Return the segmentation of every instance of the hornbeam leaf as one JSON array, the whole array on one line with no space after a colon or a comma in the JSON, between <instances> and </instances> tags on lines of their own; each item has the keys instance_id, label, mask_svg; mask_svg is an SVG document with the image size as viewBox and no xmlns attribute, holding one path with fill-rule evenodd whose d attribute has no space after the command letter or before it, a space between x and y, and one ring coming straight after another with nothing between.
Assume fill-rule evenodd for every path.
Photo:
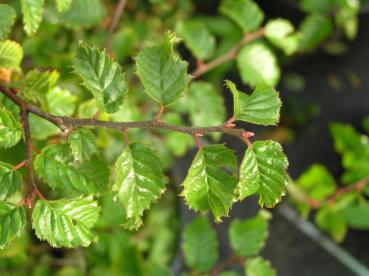
<instances>
[{"instance_id":1,"label":"hornbeam leaf","mask_svg":"<svg viewBox=\"0 0 369 276\"><path fill-rule=\"evenodd\" d=\"M259 203L261 206L272 207L279 202L281 198L285 193L285 187L288 183L288 176L286 170L288 165L288 161L279 143L272 141L256 141L247 149L240 168L240 180L238 186L239 192L239 196L241 200L256 193L259 193Z\"/></svg>"},{"instance_id":2,"label":"hornbeam leaf","mask_svg":"<svg viewBox=\"0 0 369 276\"><path fill-rule=\"evenodd\" d=\"M73 156L74 154L74 159L81 162L87 160L91 157L91 155L97 151L96 142L96 138L95 134L91 131L90 130L81 128L76 130L71 133L68 139Z\"/></svg>"},{"instance_id":3,"label":"hornbeam leaf","mask_svg":"<svg viewBox=\"0 0 369 276\"><path fill-rule=\"evenodd\" d=\"M258 254L265 244L265 241L268 235L268 219L270 215L267 211L261 211L254 218L248 219L242 221L238 219L233 220L229 229L229 237L231 246L235 252L238 256L249 257Z\"/></svg>"},{"instance_id":4,"label":"hornbeam leaf","mask_svg":"<svg viewBox=\"0 0 369 276\"><path fill-rule=\"evenodd\" d=\"M278 65L277 59L272 51L268 47L263 44L259 42L254 42L243 47L240 51L237 56L237 62L240 73L241 78L244 83L249 85L254 86L258 84L265 84L269 86L274 86L278 83L280 76L280 69Z\"/></svg>"},{"instance_id":5,"label":"hornbeam leaf","mask_svg":"<svg viewBox=\"0 0 369 276\"><path fill-rule=\"evenodd\" d=\"M245 271L246 275L249 276L275 276L277 275L275 269L271 266L270 262L266 260L261 257L254 257L248 259L246 264Z\"/></svg>"},{"instance_id":6,"label":"hornbeam leaf","mask_svg":"<svg viewBox=\"0 0 369 276\"><path fill-rule=\"evenodd\" d=\"M23 16L24 28L27 34L30 35L34 34L37 31L42 20L44 8L44 0L21 0L21 4L22 12Z\"/></svg>"},{"instance_id":7,"label":"hornbeam leaf","mask_svg":"<svg viewBox=\"0 0 369 276\"><path fill-rule=\"evenodd\" d=\"M100 208L97 203L90 197L82 198L55 200L51 201L41 200L38 201L34 209L32 216L32 224L36 234L39 239L48 241L52 247L76 247L81 246L86 247L96 240L96 236L91 230L97 221L99 216Z\"/></svg>"},{"instance_id":8,"label":"hornbeam leaf","mask_svg":"<svg viewBox=\"0 0 369 276\"><path fill-rule=\"evenodd\" d=\"M72 154L69 149L68 145L64 144L55 144L44 147L42 151L36 158L34 164L36 171L45 182L53 188L59 188L71 195L76 194L96 194L105 190L109 183L109 168L105 163L98 160L93 159L78 166L75 162Z\"/></svg>"},{"instance_id":9,"label":"hornbeam leaf","mask_svg":"<svg viewBox=\"0 0 369 276\"><path fill-rule=\"evenodd\" d=\"M4 202L0 202L0 249L4 249L15 237L20 236L23 230L26 223L26 213L24 207L18 207L13 204Z\"/></svg>"},{"instance_id":10,"label":"hornbeam leaf","mask_svg":"<svg viewBox=\"0 0 369 276\"><path fill-rule=\"evenodd\" d=\"M227 80L226 85L233 94L234 104L234 112L233 116L235 120L239 120L252 123L263 125L274 125L279 122L281 104L282 104L278 94L273 88L261 84L257 86L254 90L250 96L238 90L233 82Z\"/></svg>"},{"instance_id":11,"label":"hornbeam leaf","mask_svg":"<svg viewBox=\"0 0 369 276\"><path fill-rule=\"evenodd\" d=\"M7 38L13 24L16 16L16 12L15 11L11 6L4 4L0 4L0 40L3 40Z\"/></svg>"},{"instance_id":12,"label":"hornbeam leaf","mask_svg":"<svg viewBox=\"0 0 369 276\"><path fill-rule=\"evenodd\" d=\"M124 78L121 66L116 62L114 62L110 59L105 51L101 51L95 47L90 47L84 44L81 44L77 52L74 62L74 67L75 71L83 80L83 85L93 94L101 108L108 113L112 113L117 111L122 103L128 91L128 87Z\"/></svg>"},{"instance_id":13,"label":"hornbeam leaf","mask_svg":"<svg viewBox=\"0 0 369 276\"><path fill-rule=\"evenodd\" d=\"M164 105L167 105L175 101L180 97L187 87L190 77L187 73L187 63L179 59L173 52L173 45L176 39L174 34L167 32L163 43L161 46L147 47L142 49L136 58L137 73L144 87L147 94L156 101Z\"/></svg>"},{"instance_id":14,"label":"hornbeam leaf","mask_svg":"<svg viewBox=\"0 0 369 276\"><path fill-rule=\"evenodd\" d=\"M12 69L18 68L23 57L23 51L21 46L17 43L13 41L7 40L6 41L0 42L0 67Z\"/></svg>"},{"instance_id":15,"label":"hornbeam leaf","mask_svg":"<svg viewBox=\"0 0 369 276\"><path fill-rule=\"evenodd\" d=\"M220 13L228 17L237 23L241 27L244 32L248 32L256 30L262 24L264 17L263 11L259 7L254 1L250 0L222 0L221 4L219 9Z\"/></svg>"},{"instance_id":16,"label":"hornbeam leaf","mask_svg":"<svg viewBox=\"0 0 369 276\"><path fill-rule=\"evenodd\" d=\"M192 163L187 176L183 183L184 189L182 193L189 207L197 211L204 211L211 210L214 216L216 221L221 221L221 217L227 216L234 200L234 192L237 185L237 180L233 172L237 169L237 159L233 152L221 144L220 144L206 146L200 149Z\"/></svg>"},{"instance_id":17,"label":"hornbeam leaf","mask_svg":"<svg viewBox=\"0 0 369 276\"><path fill-rule=\"evenodd\" d=\"M151 203L155 202L161 195L164 191L167 180L163 173L160 161L148 146L137 142L134 142L124 149L124 150L115 163L116 179L112 189L118 192L116 198L119 201L123 203L126 213L127 222L123 225L127 228L138 228L142 223L141 217L144 211L150 207Z\"/></svg>"},{"instance_id":18,"label":"hornbeam leaf","mask_svg":"<svg viewBox=\"0 0 369 276\"><path fill-rule=\"evenodd\" d=\"M12 195L18 191L21 185L22 180L20 172L16 170L14 170L12 165L5 163L0 161L0 200L4 200Z\"/></svg>"},{"instance_id":19,"label":"hornbeam leaf","mask_svg":"<svg viewBox=\"0 0 369 276\"><path fill-rule=\"evenodd\" d=\"M182 244L185 260L187 265L192 268L198 271L206 271L212 267L215 263L218 257L218 241L215 232L211 226L207 218L202 216L199 216L190 223L191 224L186 225L183 236L183 246Z\"/></svg>"},{"instance_id":20,"label":"hornbeam leaf","mask_svg":"<svg viewBox=\"0 0 369 276\"><path fill-rule=\"evenodd\" d=\"M0 147L7 148L13 146L18 143L22 136L21 125L17 122L12 113L4 108L0 108Z\"/></svg>"},{"instance_id":21,"label":"hornbeam leaf","mask_svg":"<svg viewBox=\"0 0 369 276\"><path fill-rule=\"evenodd\" d=\"M57 8L59 12L63 12L67 11L70 7L72 2L72 0L56 0Z\"/></svg>"}]
</instances>

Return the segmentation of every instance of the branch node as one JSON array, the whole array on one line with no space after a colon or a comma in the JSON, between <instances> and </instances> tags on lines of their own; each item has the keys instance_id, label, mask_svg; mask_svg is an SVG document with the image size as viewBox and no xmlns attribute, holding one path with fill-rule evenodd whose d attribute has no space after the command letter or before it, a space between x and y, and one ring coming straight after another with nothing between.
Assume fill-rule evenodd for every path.
<instances>
[{"instance_id":1,"label":"branch node","mask_svg":"<svg viewBox=\"0 0 369 276\"><path fill-rule=\"evenodd\" d=\"M255 134L252 132L246 131L246 130L242 132L241 135L241 139L245 142L248 147L250 147L252 144L249 139L249 138L254 136Z\"/></svg>"},{"instance_id":2,"label":"branch node","mask_svg":"<svg viewBox=\"0 0 369 276\"><path fill-rule=\"evenodd\" d=\"M197 132L193 134L193 138L198 148L198 149L202 149L203 148L202 144L200 140L200 137L204 136L203 135L202 133Z\"/></svg>"},{"instance_id":3,"label":"branch node","mask_svg":"<svg viewBox=\"0 0 369 276\"><path fill-rule=\"evenodd\" d=\"M225 128L235 128L236 124L235 126L235 119L233 116L225 122L224 125Z\"/></svg>"}]
</instances>

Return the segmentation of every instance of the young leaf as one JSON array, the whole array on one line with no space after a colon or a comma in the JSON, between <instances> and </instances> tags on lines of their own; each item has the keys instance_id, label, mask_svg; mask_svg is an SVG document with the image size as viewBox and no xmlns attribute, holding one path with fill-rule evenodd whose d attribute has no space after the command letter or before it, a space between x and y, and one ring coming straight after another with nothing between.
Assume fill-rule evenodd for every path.
<instances>
[{"instance_id":1,"label":"young leaf","mask_svg":"<svg viewBox=\"0 0 369 276\"><path fill-rule=\"evenodd\" d=\"M96 137L94 133L87 129L81 128L76 130L71 133L68 139L72 153L74 156L74 160L82 162L88 160L91 156L93 154L97 151L96 142Z\"/></svg>"},{"instance_id":2,"label":"young leaf","mask_svg":"<svg viewBox=\"0 0 369 276\"><path fill-rule=\"evenodd\" d=\"M282 19L276 19L268 22L265 27L265 35L269 41L277 47L283 50L286 55L291 55L296 52L299 46L300 34L295 33L294 26L288 20Z\"/></svg>"},{"instance_id":3,"label":"young leaf","mask_svg":"<svg viewBox=\"0 0 369 276\"><path fill-rule=\"evenodd\" d=\"M81 44L78 49L74 62L74 67L75 71L83 80L83 84L94 96L103 110L110 113L116 112L121 104L123 103L124 98L128 92L128 87L124 78L121 66L116 62L112 62L105 51L102 52L95 47L90 47L84 44Z\"/></svg>"},{"instance_id":4,"label":"young leaf","mask_svg":"<svg viewBox=\"0 0 369 276\"><path fill-rule=\"evenodd\" d=\"M262 23L264 19L264 15L263 12L255 2L251 0L222 0L221 4L219 9L220 13L228 17L237 23L242 29L245 33L256 30Z\"/></svg>"},{"instance_id":5,"label":"young leaf","mask_svg":"<svg viewBox=\"0 0 369 276\"><path fill-rule=\"evenodd\" d=\"M174 54L173 49L173 45L175 42L176 38L173 33L166 32L163 44L159 46L147 47L142 49L136 58L137 73L145 89L145 92L154 100L164 105L167 105L175 101L180 97L187 87L190 77L187 73L187 63L179 59L177 55Z\"/></svg>"},{"instance_id":6,"label":"young leaf","mask_svg":"<svg viewBox=\"0 0 369 276\"><path fill-rule=\"evenodd\" d=\"M279 143L272 141L256 141L247 149L240 168L240 180L238 186L241 200L256 193L259 193L259 203L261 206L274 207L285 193L285 187L288 183L288 176L286 172L288 161Z\"/></svg>"},{"instance_id":7,"label":"young leaf","mask_svg":"<svg viewBox=\"0 0 369 276\"><path fill-rule=\"evenodd\" d=\"M136 229L142 225L142 217L144 210L148 209L152 203L158 200L158 199L164 191L167 180L163 173L160 161L149 147L140 143L136 142L127 146L115 163L116 179L112 189L118 192L116 199L123 203L126 212L127 220L124 226L130 229Z\"/></svg>"},{"instance_id":8,"label":"young leaf","mask_svg":"<svg viewBox=\"0 0 369 276\"><path fill-rule=\"evenodd\" d=\"M211 210L216 221L221 221L221 216L227 216L234 200L234 192L237 184L237 180L233 172L237 169L237 159L233 152L221 144L206 146L199 150L189 169L188 174L183 183L184 189L182 193L188 206L197 211L204 211Z\"/></svg>"},{"instance_id":9,"label":"young leaf","mask_svg":"<svg viewBox=\"0 0 369 276\"><path fill-rule=\"evenodd\" d=\"M30 35L34 34L37 31L42 20L44 7L44 0L21 0L21 4L22 12L23 16L24 28L27 34Z\"/></svg>"},{"instance_id":10,"label":"young leaf","mask_svg":"<svg viewBox=\"0 0 369 276\"><path fill-rule=\"evenodd\" d=\"M195 57L202 60L206 60L212 57L215 49L215 38L209 31L204 23L198 20L192 20L190 21L179 21L176 27L176 31L180 37L184 39L186 45L191 51Z\"/></svg>"},{"instance_id":11,"label":"young leaf","mask_svg":"<svg viewBox=\"0 0 369 276\"><path fill-rule=\"evenodd\" d=\"M186 264L191 268L201 272L206 271L212 267L215 263L218 258L218 242L215 231L212 228L207 218L202 216L198 216L198 217L185 227L183 235L183 242L182 246L184 254Z\"/></svg>"},{"instance_id":12,"label":"young leaf","mask_svg":"<svg viewBox=\"0 0 369 276\"><path fill-rule=\"evenodd\" d=\"M59 12L63 12L67 11L70 7L72 3L72 0L56 0L57 8Z\"/></svg>"},{"instance_id":13,"label":"young leaf","mask_svg":"<svg viewBox=\"0 0 369 276\"><path fill-rule=\"evenodd\" d=\"M4 249L15 237L20 236L23 230L26 223L26 213L24 207L18 207L13 204L4 202L0 202L0 249Z\"/></svg>"},{"instance_id":14,"label":"young leaf","mask_svg":"<svg viewBox=\"0 0 369 276\"><path fill-rule=\"evenodd\" d=\"M0 200L4 200L12 195L17 192L20 188L22 180L20 172L16 170L14 170L12 165L5 163L0 161Z\"/></svg>"},{"instance_id":15,"label":"young leaf","mask_svg":"<svg viewBox=\"0 0 369 276\"><path fill-rule=\"evenodd\" d=\"M36 171L42 179L53 188L59 188L71 195L78 194L92 194L105 191L109 183L109 169L105 163L97 160L92 159L89 163L86 162L79 166L75 165L73 156L69 149L68 145L62 144L55 144L44 147L39 155L38 154L34 162L34 166Z\"/></svg>"},{"instance_id":16,"label":"young leaf","mask_svg":"<svg viewBox=\"0 0 369 276\"><path fill-rule=\"evenodd\" d=\"M14 9L10 6L5 4L0 4L0 40L3 40L7 38L14 23L16 17L16 13Z\"/></svg>"},{"instance_id":17,"label":"young leaf","mask_svg":"<svg viewBox=\"0 0 369 276\"><path fill-rule=\"evenodd\" d=\"M68 247L89 246L91 242L96 241L96 235L91 230L97 221L99 216L100 208L97 203L90 197L82 198L55 200L51 201L41 200L38 201L34 209L32 216L32 225L38 238L49 242L52 247Z\"/></svg>"},{"instance_id":18,"label":"young leaf","mask_svg":"<svg viewBox=\"0 0 369 276\"><path fill-rule=\"evenodd\" d=\"M333 239L337 242L342 242L346 234L347 230L347 225L343 217L337 212L332 208L330 206L326 206L319 209L316 215L315 220L318 226L323 230L328 232Z\"/></svg>"},{"instance_id":19,"label":"young leaf","mask_svg":"<svg viewBox=\"0 0 369 276\"><path fill-rule=\"evenodd\" d=\"M8 148L18 143L22 136L22 133L20 123L17 122L12 113L4 108L0 108L0 147L4 148Z\"/></svg>"},{"instance_id":20,"label":"young leaf","mask_svg":"<svg viewBox=\"0 0 369 276\"><path fill-rule=\"evenodd\" d=\"M251 95L248 95L238 90L233 82L226 80L226 85L233 94L234 104L234 111L233 116L235 120L239 120L256 124L265 125L274 125L278 123L280 115L280 109L282 104L278 94L274 89L265 85L257 85Z\"/></svg>"},{"instance_id":21,"label":"young leaf","mask_svg":"<svg viewBox=\"0 0 369 276\"><path fill-rule=\"evenodd\" d=\"M18 68L23 57L23 51L21 46L17 43L13 41L7 40L6 41L0 42L0 67L12 69Z\"/></svg>"},{"instance_id":22,"label":"young leaf","mask_svg":"<svg viewBox=\"0 0 369 276\"><path fill-rule=\"evenodd\" d=\"M266 260L261 257L256 257L252 258L249 258L246 263L245 272L247 276L275 276L277 275L275 269L271 266L270 262Z\"/></svg>"},{"instance_id":23,"label":"young leaf","mask_svg":"<svg viewBox=\"0 0 369 276\"><path fill-rule=\"evenodd\" d=\"M303 50L311 50L315 48L324 40L330 35L333 29L333 25L330 18L321 14L312 14L307 16L301 24L299 29L302 35L300 42L300 48Z\"/></svg>"},{"instance_id":24,"label":"young leaf","mask_svg":"<svg viewBox=\"0 0 369 276\"><path fill-rule=\"evenodd\" d=\"M242 221L238 219L234 219L231 223L229 230L229 237L231 245L236 254L236 255L246 257L257 255L264 246L265 245L265 241L268 235L268 217L270 214L265 211L261 211L254 218L248 219Z\"/></svg>"},{"instance_id":25,"label":"young leaf","mask_svg":"<svg viewBox=\"0 0 369 276\"><path fill-rule=\"evenodd\" d=\"M238 67L240 71L240 75L243 82L252 86L259 84L265 84L269 86L274 86L278 83L280 76L280 69L276 58L272 51L268 47L263 44L258 42L255 42L250 44L243 47L240 51L237 57L237 61Z\"/></svg>"}]
</instances>

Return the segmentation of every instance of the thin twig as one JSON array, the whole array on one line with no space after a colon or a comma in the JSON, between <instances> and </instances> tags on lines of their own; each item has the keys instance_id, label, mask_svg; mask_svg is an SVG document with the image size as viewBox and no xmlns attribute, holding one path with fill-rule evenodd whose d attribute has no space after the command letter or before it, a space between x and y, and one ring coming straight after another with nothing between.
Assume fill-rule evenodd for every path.
<instances>
[{"instance_id":1,"label":"thin twig","mask_svg":"<svg viewBox=\"0 0 369 276\"><path fill-rule=\"evenodd\" d=\"M192 78L197 78L206 73L212 69L228 61L235 59L239 51L244 45L249 43L256 39L260 38L260 37L264 36L264 28L260 28L260 29L252 33L249 33L245 34L244 38L233 47L227 52L221 56L207 63L198 63L198 67L190 74L194 77Z\"/></svg>"},{"instance_id":2,"label":"thin twig","mask_svg":"<svg viewBox=\"0 0 369 276\"><path fill-rule=\"evenodd\" d=\"M119 0L119 1L115 9L115 13L114 14L111 22L109 25L107 39L107 43L106 47L108 52L110 52L112 45L112 40L113 34L118 24L123 13L124 9L126 5L127 0Z\"/></svg>"},{"instance_id":3,"label":"thin twig","mask_svg":"<svg viewBox=\"0 0 369 276\"><path fill-rule=\"evenodd\" d=\"M243 266L244 266L246 260L244 257L240 257L232 256L230 257L224 261L215 266L214 268L210 270L209 275L214 276L215 276L219 275L222 270L233 264L237 264Z\"/></svg>"}]
</instances>

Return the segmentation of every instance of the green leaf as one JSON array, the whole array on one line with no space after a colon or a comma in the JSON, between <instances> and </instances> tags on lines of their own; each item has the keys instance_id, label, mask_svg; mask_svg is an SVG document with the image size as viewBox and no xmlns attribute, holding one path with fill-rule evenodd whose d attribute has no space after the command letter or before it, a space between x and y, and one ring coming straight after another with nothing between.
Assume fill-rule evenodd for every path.
<instances>
[{"instance_id":1,"label":"green leaf","mask_svg":"<svg viewBox=\"0 0 369 276\"><path fill-rule=\"evenodd\" d=\"M18 143L22 136L21 125L17 122L12 113L4 108L0 108L0 147L4 148L8 148Z\"/></svg>"},{"instance_id":2,"label":"green leaf","mask_svg":"<svg viewBox=\"0 0 369 276\"><path fill-rule=\"evenodd\" d=\"M315 220L318 226L323 230L328 232L333 239L337 242L342 242L346 234L347 230L347 226L346 222L342 216L332 208L328 206L319 209L316 215Z\"/></svg>"},{"instance_id":3,"label":"green leaf","mask_svg":"<svg viewBox=\"0 0 369 276\"><path fill-rule=\"evenodd\" d=\"M71 116L73 115L76 108L77 97L70 92L69 90L63 89L59 87L54 87L47 92L46 97L48 104L49 110L52 115L59 116ZM53 84L49 82L49 86Z\"/></svg>"},{"instance_id":4,"label":"green leaf","mask_svg":"<svg viewBox=\"0 0 369 276\"><path fill-rule=\"evenodd\" d=\"M59 12L63 12L67 11L70 7L72 3L72 0L56 0L57 8Z\"/></svg>"},{"instance_id":5,"label":"green leaf","mask_svg":"<svg viewBox=\"0 0 369 276\"><path fill-rule=\"evenodd\" d=\"M264 19L264 15L263 12L255 2L251 0L222 0L221 4L219 9L220 13L228 17L237 23L241 27L244 32L248 32L253 31L260 27Z\"/></svg>"},{"instance_id":6,"label":"green leaf","mask_svg":"<svg viewBox=\"0 0 369 276\"><path fill-rule=\"evenodd\" d=\"M337 3L334 2L339 2L341 1L329 0L301 0L300 4L303 11L311 13L325 13L329 11L333 6L333 5Z\"/></svg>"},{"instance_id":7,"label":"green leaf","mask_svg":"<svg viewBox=\"0 0 369 276\"><path fill-rule=\"evenodd\" d=\"M69 149L68 145L64 144L55 144L44 147L39 155L38 154L34 162L35 169L38 174L50 187L62 189L62 190L71 195L78 194L93 194L105 191L109 184L109 170L106 164L103 162L93 159L80 165L76 164L73 156Z\"/></svg>"},{"instance_id":8,"label":"green leaf","mask_svg":"<svg viewBox=\"0 0 369 276\"><path fill-rule=\"evenodd\" d=\"M103 110L110 113L116 112L121 104L123 103L124 98L128 92L128 87L124 78L121 66L116 62L112 62L105 51L102 52L95 47L90 47L84 44L81 44L77 52L74 62L74 68L76 72L83 80L83 84L94 96L97 99L98 103Z\"/></svg>"},{"instance_id":9,"label":"green leaf","mask_svg":"<svg viewBox=\"0 0 369 276\"><path fill-rule=\"evenodd\" d=\"M339 3L341 7L335 14L335 21L336 25L340 27L344 32L347 38L351 40L355 39L357 35L358 31L359 24L359 20L358 18L360 10L360 1L350 1L346 0L348 1L339 1Z\"/></svg>"},{"instance_id":10,"label":"green leaf","mask_svg":"<svg viewBox=\"0 0 369 276\"><path fill-rule=\"evenodd\" d=\"M254 86L258 84L265 84L269 86L274 86L278 83L280 76L280 69L276 58L272 51L268 47L263 44L258 42L254 42L243 47L237 56L237 62L240 73L241 78L244 83L249 85Z\"/></svg>"},{"instance_id":11,"label":"green leaf","mask_svg":"<svg viewBox=\"0 0 369 276\"><path fill-rule=\"evenodd\" d=\"M24 27L25 30L28 35L32 35L32 34L36 33L42 20L44 8L44 0L21 0L21 5L23 17Z\"/></svg>"},{"instance_id":12,"label":"green leaf","mask_svg":"<svg viewBox=\"0 0 369 276\"><path fill-rule=\"evenodd\" d=\"M163 194L167 180L163 173L160 161L149 147L141 143L135 142L126 147L115 163L116 179L112 189L118 192L116 199L123 203L126 213L127 221L124 225L125 227L130 229L137 228L142 225L142 217L144 210L148 209L153 202L157 201L159 197Z\"/></svg>"},{"instance_id":13,"label":"green leaf","mask_svg":"<svg viewBox=\"0 0 369 276\"><path fill-rule=\"evenodd\" d=\"M235 252L237 256L249 257L250 256L257 255L264 246L265 245L265 241L268 235L268 219L270 215L267 211L260 211L258 215L253 218L244 220L234 219L231 223L229 230L229 235L230 243L232 248Z\"/></svg>"},{"instance_id":14,"label":"green leaf","mask_svg":"<svg viewBox=\"0 0 369 276\"><path fill-rule=\"evenodd\" d=\"M198 20L190 20L188 21L179 21L176 26L176 31L181 38L183 38L186 45L191 51L193 55L197 58L201 60L206 60L212 57L214 53L215 47L215 38L209 31L204 23Z\"/></svg>"},{"instance_id":15,"label":"green leaf","mask_svg":"<svg viewBox=\"0 0 369 276\"><path fill-rule=\"evenodd\" d=\"M234 111L233 116L235 120L239 120L256 124L265 125L274 125L278 123L280 115L280 109L282 104L278 94L274 89L269 87L265 85L257 85L251 95L248 95L238 90L233 82L226 80L226 85L233 94L234 106Z\"/></svg>"},{"instance_id":16,"label":"green leaf","mask_svg":"<svg viewBox=\"0 0 369 276\"><path fill-rule=\"evenodd\" d=\"M364 204L362 205L355 205L349 206L340 211L339 213L343 218L346 222L349 227L354 229L363 230L368 230L369 228L369 204Z\"/></svg>"},{"instance_id":17,"label":"green leaf","mask_svg":"<svg viewBox=\"0 0 369 276\"><path fill-rule=\"evenodd\" d=\"M95 116L98 112L99 111L96 99L93 98L78 105L78 117L81 118L91 118Z\"/></svg>"},{"instance_id":18,"label":"green leaf","mask_svg":"<svg viewBox=\"0 0 369 276\"><path fill-rule=\"evenodd\" d=\"M295 32L294 27L288 20L282 19L275 19L268 22L265 27L265 35L268 40L277 47L283 50L286 55L291 55L296 52L299 46L300 34Z\"/></svg>"},{"instance_id":19,"label":"green leaf","mask_svg":"<svg viewBox=\"0 0 369 276\"><path fill-rule=\"evenodd\" d=\"M20 188L22 181L21 175L19 171L14 170L12 165L5 163L0 161L0 200L4 200L9 197L16 193Z\"/></svg>"},{"instance_id":20,"label":"green leaf","mask_svg":"<svg viewBox=\"0 0 369 276\"><path fill-rule=\"evenodd\" d=\"M0 40L3 40L7 38L11 30L11 28L13 25L16 17L16 13L14 9L10 6L5 4L0 4Z\"/></svg>"},{"instance_id":21,"label":"green leaf","mask_svg":"<svg viewBox=\"0 0 369 276\"><path fill-rule=\"evenodd\" d=\"M245 272L247 276L275 276L277 275L275 269L271 266L270 262L266 260L261 257L256 257L252 258L249 258L246 263Z\"/></svg>"},{"instance_id":22,"label":"green leaf","mask_svg":"<svg viewBox=\"0 0 369 276\"><path fill-rule=\"evenodd\" d=\"M7 40L6 41L0 42L0 67L12 69L18 68L22 60L23 56L23 51L21 46L17 43L13 41Z\"/></svg>"},{"instance_id":23,"label":"green leaf","mask_svg":"<svg viewBox=\"0 0 369 276\"><path fill-rule=\"evenodd\" d=\"M81 246L85 247L89 246L91 242L96 241L96 236L91 230L97 221L99 216L100 208L97 203L90 197L82 198L55 200L51 201L41 200L38 201L34 209L32 216L32 225L38 238L49 242L52 247L77 247Z\"/></svg>"},{"instance_id":24,"label":"green leaf","mask_svg":"<svg viewBox=\"0 0 369 276\"><path fill-rule=\"evenodd\" d=\"M190 80L190 77L187 73L187 63L179 59L177 55L174 54L173 50L173 46L176 40L176 38L173 33L167 32L165 36L163 44L159 46L150 47L146 47L142 49L136 58L137 73L145 89L145 92L154 100L164 105L167 105L177 100L182 94L185 91Z\"/></svg>"},{"instance_id":25,"label":"green leaf","mask_svg":"<svg viewBox=\"0 0 369 276\"><path fill-rule=\"evenodd\" d=\"M4 202L0 202L0 234L1 232L0 239L0 249L4 249L15 237L19 237L23 230L26 223L26 212L24 207L18 207L13 204Z\"/></svg>"},{"instance_id":26,"label":"green leaf","mask_svg":"<svg viewBox=\"0 0 369 276\"><path fill-rule=\"evenodd\" d=\"M185 261L187 265L191 268L201 272L206 271L215 265L218 258L218 241L215 232L211 226L207 218L202 216L197 216L191 223L186 225L183 235L183 242L182 246L184 254Z\"/></svg>"},{"instance_id":27,"label":"green leaf","mask_svg":"<svg viewBox=\"0 0 369 276\"><path fill-rule=\"evenodd\" d=\"M96 142L96 137L94 133L87 129L81 128L72 132L69 137L68 140L73 155L75 160L78 161L82 162L90 159L91 155L95 153L97 151Z\"/></svg>"},{"instance_id":28,"label":"green leaf","mask_svg":"<svg viewBox=\"0 0 369 276\"><path fill-rule=\"evenodd\" d=\"M197 211L204 211L211 210L216 221L221 221L221 217L227 216L234 200L234 194L237 183L237 180L234 173L237 168L237 159L233 152L221 144L206 146L199 150L191 165L188 174L183 183L184 189L182 193L188 206Z\"/></svg>"},{"instance_id":29,"label":"green leaf","mask_svg":"<svg viewBox=\"0 0 369 276\"><path fill-rule=\"evenodd\" d=\"M300 29L302 36L300 42L300 48L303 50L312 50L318 46L322 42L332 33L333 25L329 17L319 14L312 14L307 16L301 24Z\"/></svg>"},{"instance_id":30,"label":"green leaf","mask_svg":"<svg viewBox=\"0 0 369 276\"><path fill-rule=\"evenodd\" d=\"M286 170L288 165L288 161L279 143L272 141L256 141L247 149L240 168L240 180L238 185L240 200L257 193L259 194L259 203L261 206L274 207L285 193L285 187L289 182Z\"/></svg>"}]
</instances>

